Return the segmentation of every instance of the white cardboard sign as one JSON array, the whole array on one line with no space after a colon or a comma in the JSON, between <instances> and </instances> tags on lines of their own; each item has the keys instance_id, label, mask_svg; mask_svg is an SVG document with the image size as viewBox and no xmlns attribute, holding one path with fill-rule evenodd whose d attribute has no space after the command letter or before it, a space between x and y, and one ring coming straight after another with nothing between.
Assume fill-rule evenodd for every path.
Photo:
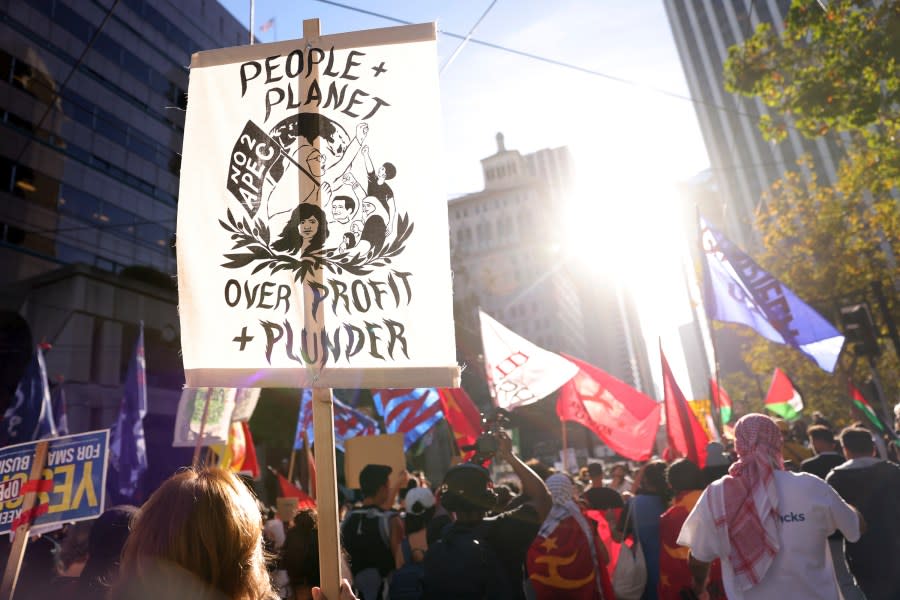
<instances>
[{"instance_id":1,"label":"white cardboard sign","mask_svg":"<svg viewBox=\"0 0 900 600\"><path fill-rule=\"evenodd\" d=\"M320 37L311 44L298 40L197 53L192 60L181 173L177 234L179 295L184 365L188 387L417 387L457 385L446 200L441 184L439 97L433 24Z\"/></svg>"}]
</instances>

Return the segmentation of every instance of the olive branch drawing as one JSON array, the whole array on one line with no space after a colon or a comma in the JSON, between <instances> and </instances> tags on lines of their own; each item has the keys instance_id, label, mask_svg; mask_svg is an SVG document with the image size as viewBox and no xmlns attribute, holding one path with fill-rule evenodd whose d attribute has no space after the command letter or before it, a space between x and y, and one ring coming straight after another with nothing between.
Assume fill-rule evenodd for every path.
<instances>
[{"instance_id":1,"label":"olive branch drawing","mask_svg":"<svg viewBox=\"0 0 900 600\"><path fill-rule=\"evenodd\" d=\"M403 252L406 242L413 231L414 225L410 223L408 214L398 215L396 236L390 243L362 255L349 252L342 252L336 249L317 249L297 257L284 253L273 251L270 245L271 231L263 220L249 222L245 216L242 220L236 220L229 208L227 214L227 221L219 220L220 225L231 234L233 252L223 255L228 261L220 265L226 268L237 269L256 263L252 275L268 268L272 274L286 270L294 272L294 281L305 280L308 275L324 267L331 273L340 274L346 272L355 275L367 275L377 268L389 265L394 258Z\"/></svg>"}]
</instances>

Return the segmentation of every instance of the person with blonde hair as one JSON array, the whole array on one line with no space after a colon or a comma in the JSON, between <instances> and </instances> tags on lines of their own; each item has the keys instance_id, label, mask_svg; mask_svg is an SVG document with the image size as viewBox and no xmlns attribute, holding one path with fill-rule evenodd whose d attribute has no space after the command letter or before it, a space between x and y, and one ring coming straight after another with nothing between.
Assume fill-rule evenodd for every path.
<instances>
[{"instance_id":1,"label":"person with blonde hair","mask_svg":"<svg viewBox=\"0 0 900 600\"><path fill-rule=\"evenodd\" d=\"M111 599L190 598L194 600L269 600L277 597L270 582L263 555L261 515L255 500L247 487L232 473L218 468L188 468L173 475L149 498L137 515L123 552L118 582L112 590Z\"/></svg>"}]
</instances>

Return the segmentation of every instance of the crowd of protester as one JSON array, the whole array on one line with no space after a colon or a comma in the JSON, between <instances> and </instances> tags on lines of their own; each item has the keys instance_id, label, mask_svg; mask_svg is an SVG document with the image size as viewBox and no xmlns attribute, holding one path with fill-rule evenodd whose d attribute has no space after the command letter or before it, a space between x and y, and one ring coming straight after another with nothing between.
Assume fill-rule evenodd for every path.
<instances>
[{"instance_id":1,"label":"crowd of protester","mask_svg":"<svg viewBox=\"0 0 900 600\"><path fill-rule=\"evenodd\" d=\"M889 600L900 598L900 472L895 445L857 423L838 432L821 414L801 426L752 413L738 420L731 441L709 443L702 466L682 457L670 462L654 459L642 464L592 462L574 474L557 471L535 460L525 462L513 452L511 438L500 432L494 461L507 463L511 474L494 483L490 469L475 463L458 464L435 486L421 474L393 473L389 466L371 464L361 470L359 502L341 502L341 600L500 599L654 600L800 598ZM287 521L263 506L239 477L218 468L192 468L173 475L143 505L110 507L95 521L77 523L31 541L19 579L17 598L143 599L172 598L255 600L321 600L317 511L300 509Z\"/></svg>"}]
</instances>

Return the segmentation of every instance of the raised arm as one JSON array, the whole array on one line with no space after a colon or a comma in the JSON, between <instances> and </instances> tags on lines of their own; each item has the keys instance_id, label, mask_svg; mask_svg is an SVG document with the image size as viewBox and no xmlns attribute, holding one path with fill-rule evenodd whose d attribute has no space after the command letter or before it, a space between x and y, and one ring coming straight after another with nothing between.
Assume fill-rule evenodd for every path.
<instances>
[{"instance_id":1,"label":"raised arm","mask_svg":"<svg viewBox=\"0 0 900 600\"><path fill-rule=\"evenodd\" d=\"M510 465L522 484L522 493L529 498L528 504L532 505L535 509L541 522L545 521L552 505L552 498L543 480L517 456L512 451L512 440L504 431L497 435L498 443L497 457Z\"/></svg>"},{"instance_id":2,"label":"raised arm","mask_svg":"<svg viewBox=\"0 0 900 600\"><path fill-rule=\"evenodd\" d=\"M370 156L369 150L369 146L362 146L361 153L363 157L366 170L368 174L374 174L375 172L374 166Z\"/></svg>"},{"instance_id":3,"label":"raised arm","mask_svg":"<svg viewBox=\"0 0 900 600\"><path fill-rule=\"evenodd\" d=\"M346 185L351 187L351 189L357 201L357 205L360 205L366 196L365 191L361 186L358 181L352 173L348 172L341 177L342 186Z\"/></svg>"}]
</instances>

